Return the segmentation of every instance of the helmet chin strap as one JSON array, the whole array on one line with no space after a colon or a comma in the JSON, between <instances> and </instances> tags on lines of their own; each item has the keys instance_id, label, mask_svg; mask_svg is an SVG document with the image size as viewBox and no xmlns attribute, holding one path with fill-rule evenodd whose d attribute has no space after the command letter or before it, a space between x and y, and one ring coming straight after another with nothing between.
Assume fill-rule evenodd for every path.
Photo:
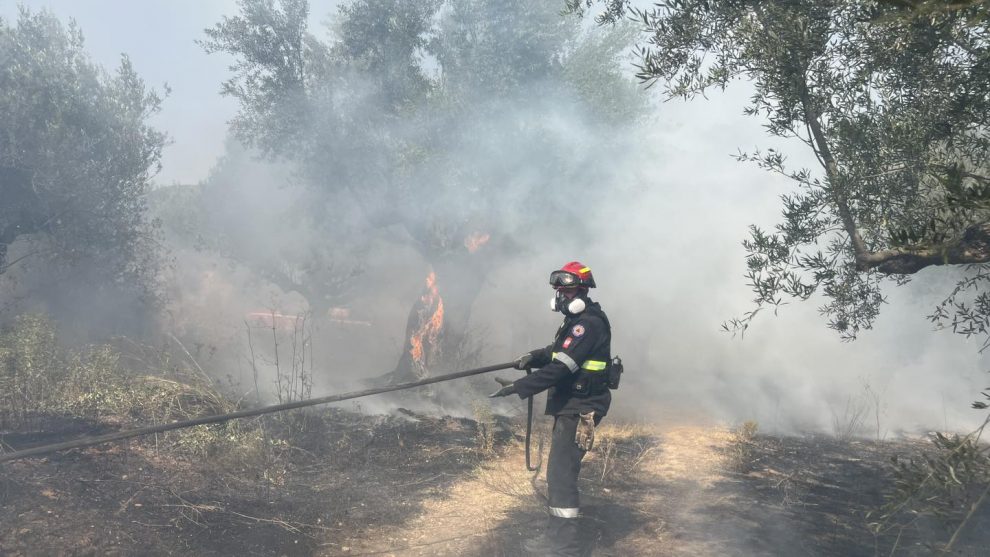
<instances>
[{"instance_id":1,"label":"helmet chin strap","mask_svg":"<svg viewBox=\"0 0 990 557\"><path fill-rule=\"evenodd\" d=\"M576 315L584 311L587 306L585 301L580 295L574 298L569 300L558 293L550 300L550 307L552 311L564 313L566 315Z\"/></svg>"}]
</instances>

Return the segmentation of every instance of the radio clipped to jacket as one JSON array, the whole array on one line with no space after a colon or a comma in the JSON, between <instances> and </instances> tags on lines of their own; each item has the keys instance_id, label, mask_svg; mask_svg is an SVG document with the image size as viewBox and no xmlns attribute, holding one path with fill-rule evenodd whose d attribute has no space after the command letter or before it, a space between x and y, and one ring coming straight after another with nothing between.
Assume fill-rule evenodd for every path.
<instances>
[{"instance_id":1,"label":"radio clipped to jacket","mask_svg":"<svg viewBox=\"0 0 990 557\"><path fill-rule=\"evenodd\" d=\"M608 366L607 371L608 388L614 390L618 389L622 373L623 373L623 365L620 357L616 356L612 360Z\"/></svg>"}]
</instances>

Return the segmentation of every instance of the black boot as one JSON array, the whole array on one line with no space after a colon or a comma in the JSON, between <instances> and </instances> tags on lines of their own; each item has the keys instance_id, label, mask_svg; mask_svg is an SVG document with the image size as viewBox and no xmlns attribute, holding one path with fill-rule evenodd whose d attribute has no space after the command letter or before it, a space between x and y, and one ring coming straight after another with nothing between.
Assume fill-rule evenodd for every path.
<instances>
[{"instance_id":1,"label":"black boot","mask_svg":"<svg viewBox=\"0 0 990 557\"><path fill-rule=\"evenodd\" d=\"M526 540L523 544L523 549L531 555L544 557L554 555L556 551L556 546L552 538L551 538L546 531L536 537Z\"/></svg>"},{"instance_id":2,"label":"black boot","mask_svg":"<svg viewBox=\"0 0 990 557\"><path fill-rule=\"evenodd\" d=\"M556 531L555 540L556 544L555 553L551 554L557 557L580 557L583 553L583 549L580 537L580 530L579 523L580 519L576 518L569 518L567 519L558 519L560 523Z\"/></svg>"},{"instance_id":3,"label":"black boot","mask_svg":"<svg viewBox=\"0 0 990 557\"><path fill-rule=\"evenodd\" d=\"M524 543L523 548L532 555L543 557L569 557L581 555L581 547L579 537L579 522L577 518L563 518L550 516L548 521L546 530L543 534Z\"/></svg>"}]
</instances>

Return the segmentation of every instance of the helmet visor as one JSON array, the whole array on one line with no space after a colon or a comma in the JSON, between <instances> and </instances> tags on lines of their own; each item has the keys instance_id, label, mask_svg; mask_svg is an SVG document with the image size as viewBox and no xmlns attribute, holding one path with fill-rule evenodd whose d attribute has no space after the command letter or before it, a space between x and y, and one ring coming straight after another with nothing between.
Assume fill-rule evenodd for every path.
<instances>
[{"instance_id":1,"label":"helmet visor","mask_svg":"<svg viewBox=\"0 0 990 557\"><path fill-rule=\"evenodd\" d=\"M549 282L551 286L556 288L563 287L574 287L579 286L580 280L578 276L570 272L558 270L551 273Z\"/></svg>"}]
</instances>

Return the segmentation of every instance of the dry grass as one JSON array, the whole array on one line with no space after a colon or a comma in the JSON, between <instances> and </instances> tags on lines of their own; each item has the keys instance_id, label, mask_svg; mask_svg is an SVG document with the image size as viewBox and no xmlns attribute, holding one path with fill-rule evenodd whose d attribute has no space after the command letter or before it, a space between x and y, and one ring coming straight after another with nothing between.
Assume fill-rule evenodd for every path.
<instances>
[{"instance_id":1,"label":"dry grass","mask_svg":"<svg viewBox=\"0 0 990 557\"><path fill-rule=\"evenodd\" d=\"M490 403L486 400L476 400L472 402L472 407L474 418L476 425L476 437L478 454L482 458L491 458L495 453L495 429L496 425Z\"/></svg>"},{"instance_id":2,"label":"dry grass","mask_svg":"<svg viewBox=\"0 0 990 557\"><path fill-rule=\"evenodd\" d=\"M25 424L32 414L57 406L59 402L57 391L65 375L58 348L54 326L49 320L39 315L22 315L15 320L12 326L0 331L0 429Z\"/></svg>"},{"instance_id":3,"label":"dry grass","mask_svg":"<svg viewBox=\"0 0 990 557\"><path fill-rule=\"evenodd\" d=\"M60 343L53 323L42 315L23 315L0 334L0 428L32 430L32 421L42 421L47 415L87 420L101 424L120 427L143 426L233 411L237 405L223 395L192 361L174 359L168 350L137 344L121 338L117 346L106 344L85 346L80 348L65 348ZM259 451L261 438L256 427L245 423L227 422L161 434L153 438L156 448L168 448L196 456L206 456L229 450L246 454Z\"/></svg>"},{"instance_id":4,"label":"dry grass","mask_svg":"<svg viewBox=\"0 0 990 557\"><path fill-rule=\"evenodd\" d=\"M596 481L605 486L616 479L628 477L645 465L651 464L651 458L658 450L658 431L656 426L641 423L623 422L608 422L596 428L594 445L586 456L586 462L594 469Z\"/></svg>"}]
</instances>

